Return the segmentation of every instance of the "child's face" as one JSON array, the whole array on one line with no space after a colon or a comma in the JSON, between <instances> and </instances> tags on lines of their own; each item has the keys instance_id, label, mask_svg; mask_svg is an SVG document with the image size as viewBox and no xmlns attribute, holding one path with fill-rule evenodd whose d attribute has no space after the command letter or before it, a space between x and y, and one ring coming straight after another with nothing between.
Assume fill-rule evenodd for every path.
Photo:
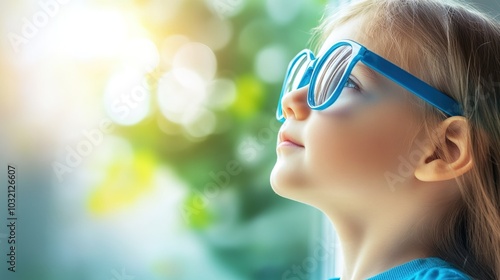
<instances>
[{"instance_id":1,"label":"child's face","mask_svg":"<svg viewBox=\"0 0 500 280\"><path fill-rule=\"evenodd\" d=\"M412 148L410 144L417 131L419 119L411 106L408 95L402 88L370 70L359 62L352 72L351 78L361 87L361 91L350 88L346 88L335 103L323 111L310 110L306 100L308 86L289 93L281 100L286 120L281 128L278 143L283 136L300 145L278 144L277 151L277 160L271 175L271 183L275 191L283 196L317 206L331 204L337 198L365 198L369 200L375 196L391 194L391 189L384 175L387 172L396 172L402 158L406 158ZM378 38L366 40L361 32L359 20L352 20L334 30L320 50L318 57L337 41L343 39L350 39L358 42L375 52L380 52L372 42ZM413 176L410 175L406 183L410 186Z\"/></svg>"}]
</instances>

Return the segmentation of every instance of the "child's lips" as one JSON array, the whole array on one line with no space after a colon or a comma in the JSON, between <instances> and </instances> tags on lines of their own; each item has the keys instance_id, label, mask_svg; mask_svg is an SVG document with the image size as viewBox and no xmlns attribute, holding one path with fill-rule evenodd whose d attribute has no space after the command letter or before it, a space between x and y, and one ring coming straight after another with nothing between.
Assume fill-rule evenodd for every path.
<instances>
[{"instance_id":1,"label":"child's lips","mask_svg":"<svg viewBox=\"0 0 500 280\"><path fill-rule=\"evenodd\" d=\"M280 131L279 136L279 140L278 147L283 146L288 146L304 148L304 145L303 145L297 140L288 133L285 131Z\"/></svg>"}]
</instances>

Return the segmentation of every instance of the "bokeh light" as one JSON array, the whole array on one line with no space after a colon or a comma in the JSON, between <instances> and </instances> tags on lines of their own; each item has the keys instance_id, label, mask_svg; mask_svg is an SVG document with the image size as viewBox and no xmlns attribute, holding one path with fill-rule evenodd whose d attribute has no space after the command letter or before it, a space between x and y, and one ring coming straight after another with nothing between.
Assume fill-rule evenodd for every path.
<instances>
[{"instance_id":1,"label":"bokeh light","mask_svg":"<svg viewBox=\"0 0 500 280\"><path fill-rule=\"evenodd\" d=\"M201 43L191 42L193 43L187 43L181 46L174 56L173 58L172 67L175 69L186 69L195 72L206 82L210 81L214 78L216 71L217 67L217 63L215 55L211 49L207 46ZM187 85L191 82L186 81Z\"/></svg>"},{"instance_id":2,"label":"bokeh light","mask_svg":"<svg viewBox=\"0 0 500 280\"><path fill-rule=\"evenodd\" d=\"M164 67L170 67L173 63L174 56L175 56L180 47L189 42L190 42L190 39L186 36L178 34L174 34L176 35L171 35L166 38L162 41L161 48L161 59L164 65Z\"/></svg>"},{"instance_id":3,"label":"bokeh light","mask_svg":"<svg viewBox=\"0 0 500 280\"><path fill-rule=\"evenodd\" d=\"M138 123L146 117L150 111L150 103L151 95L149 87L145 78L146 73L137 70L133 68L124 68L114 74L109 80L104 90L104 101L107 114L115 123L123 125L132 125Z\"/></svg>"},{"instance_id":4,"label":"bokeh light","mask_svg":"<svg viewBox=\"0 0 500 280\"><path fill-rule=\"evenodd\" d=\"M228 79L223 78L219 79L216 79L209 83L207 87L207 98L206 102L209 107L215 109L222 110L226 109L231 105L232 105L236 98L237 92L235 83Z\"/></svg>"},{"instance_id":5,"label":"bokeh light","mask_svg":"<svg viewBox=\"0 0 500 280\"><path fill-rule=\"evenodd\" d=\"M209 20L205 23L205 28L198 31L198 34L193 35L209 47L214 51L220 50L226 47L230 41L233 35L233 28L230 22L222 20L218 18L214 18Z\"/></svg>"},{"instance_id":6,"label":"bokeh light","mask_svg":"<svg viewBox=\"0 0 500 280\"><path fill-rule=\"evenodd\" d=\"M258 77L264 81L270 83L278 83L283 80L287 66L289 62L287 53L286 48L280 45L272 45L264 48L259 51L256 57L255 64L255 71Z\"/></svg>"},{"instance_id":7,"label":"bokeh light","mask_svg":"<svg viewBox=\"0 0 500 280\"><path fill-rule=\"evenodd\" d=\"M166 118L176 123L181 124L185 123L191 118L190 115L198 109L203 107L203 103L206 95L205 85L205 81L196 73L187 69L178 69L175 71L169 72L162 76L159 82L158 89L158 100L161 111Z\"/></svg>"},{"instance_id":8,"label":"bokeh light","mask_svg":"<svg viewBox=\"0 0 500 280\"><path fill-rule=\"evenodd\" d=\"M298 16L301 9L304 4L306 4L304 0L294 0L290 1L284 0L266 0L266 9L271 18L278 24L286 24L292 21ZM286 5L286 9L282 8Z\"/></svg>"}]
</instances>

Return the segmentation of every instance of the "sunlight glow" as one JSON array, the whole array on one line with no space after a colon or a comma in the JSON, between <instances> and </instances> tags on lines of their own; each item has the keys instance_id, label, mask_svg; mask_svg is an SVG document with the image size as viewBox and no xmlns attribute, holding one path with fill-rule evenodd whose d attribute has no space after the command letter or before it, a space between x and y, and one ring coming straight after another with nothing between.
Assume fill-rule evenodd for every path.
<instances>
[{"instance_id":1,"label":"sunlight glow","mask_svg":"<svg viewBox=\"0 0 500 280\"><path fill-rule=\"evenodd\" d=\"M131 36L144 35L145 31L139 26L136 19L124 12L117 10L79 9L75 8L57 18L58 24L56 24L52 34L51 47L54 52L82 60L97 58L113 58L120 54L116 51L123 48Z\"/></svg>"},{"instance_id":2,"label":"sunlight glow","mask_svg":"<svg viewBox=\"0 0 500 280\"><path fill-rule=\"evenodd\" d=\"M134 38L136 39L129 40L124 47L121 54L122 61L127 67L131 67L139 70L150 71L158 66L160 58L160 56L155 44L150 40L146 38Z\"/></svg>"}]
</instances>

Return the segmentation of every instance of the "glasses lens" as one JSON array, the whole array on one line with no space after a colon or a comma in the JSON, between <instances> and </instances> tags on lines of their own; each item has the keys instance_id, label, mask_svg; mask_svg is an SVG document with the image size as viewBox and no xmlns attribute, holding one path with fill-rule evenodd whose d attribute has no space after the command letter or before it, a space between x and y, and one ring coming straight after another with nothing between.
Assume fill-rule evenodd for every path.
<instances>
[{"instance_id":1,"label":"glasses lens","mask_svg":"<svg viewBox=\"0 0 500 280\"><path fill-rule=\"evenodd\" d=\"M323 63L319 71L314 91L314 98L315 106L319 106L324 104L331 98L333 94L338 94L342 91L338 89L341 85L340 84L346 74L349 64L352 59L352 55L353 51L351 46L347 45L342 45L334 50L326 57L322 58Z\"/></svg>"},{"instance_id":2,"label":"glasses lens","mask_svg":"<svg viewBox=\"0 0 500 280\"><path fill-rule=\"evenodd\" d=\"M285 86L284 93L287 93L298 89L305 72L307 70L308 62L308 56L306 53L302 53L297 59L293 65L292 64L292 69L290 70L286 85Z\"/></svg>"}]
</instances>

